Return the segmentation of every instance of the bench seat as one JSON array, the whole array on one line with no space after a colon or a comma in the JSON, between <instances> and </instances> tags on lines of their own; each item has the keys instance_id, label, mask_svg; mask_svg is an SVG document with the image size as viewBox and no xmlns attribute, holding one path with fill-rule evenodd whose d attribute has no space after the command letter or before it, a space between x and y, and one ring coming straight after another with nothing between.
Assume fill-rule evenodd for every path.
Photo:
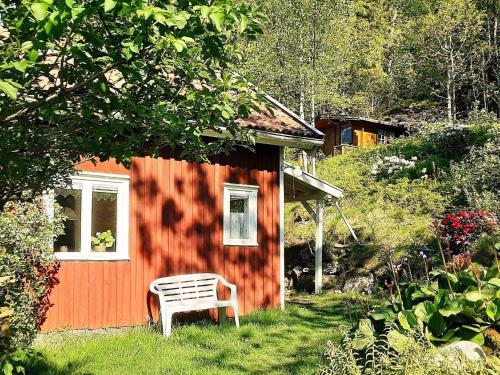
<instances>
[{"instance_id":1,"label":"bench seat","mask_svg":"<svg viewBox=\"0 0 500 375\"><path fill-rule=\"evenodd\" d=\"M167 337L171 335L172 317L173 313L203 310L215 308L219 309L219 316L221 321L225 319L225 311L226 307L232 307L234 314L235 326L239 327L238 305L236 285L229 283L220 275L209 273L198 273L165 277L154 280L150 285L150 291L158 296L160 304L160 309L162 320L163 335ZM219 282L226 287L230 289L230 299L226 300L218 300L217 287Z\"/></svg>"}]
</instances>

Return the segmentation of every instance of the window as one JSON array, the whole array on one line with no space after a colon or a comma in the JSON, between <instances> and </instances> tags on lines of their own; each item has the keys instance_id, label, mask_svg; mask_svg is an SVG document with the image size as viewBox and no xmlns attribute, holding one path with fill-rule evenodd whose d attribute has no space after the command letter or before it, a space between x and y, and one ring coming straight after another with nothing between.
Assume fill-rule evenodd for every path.
<instances>
[{"instance_id":1,"label":"window","mask_svg":"<svg viewBox=\"0 0 500 375\"><path fill-rule=\"evenodd\" d=\"M52 199L60 205L64 214L67 218L64 224L64 234L54 240L54 250L57 258L61 260L120 260L128 259L129 180L128 176L91 173L83 173L72 178L72 185L62 189L55 189L51 195ZM114 240L106 243L93 243L92 238L106 232L111 234Z\"/></svg>"},{"instance_id":2,"label":"window","mask_svg":"<svg viewBox=\"0 0 500 375\"><path fill-rule=\"evenodd\" d=\"M386 144L393 140L395 138L395 134L394 131L382 130L378 130L377 137L377 144Z\"/></svg>"},{"instance_id":3,"label":"window","mask_svg":"<svg viewBox=\"0 0 500 375\"><path fill-rule=\"evenodd\" d=\"M224 245L257 246L257 200L258 186L243 185L224 183Z\"/></svg>"},{"instance_id":4,"label":"window","mask_svg":"<svg viewBox=\"0 0 500 375\"><path fill-rule=\"evenodd\" d=\"M350 126L342 126L341 131L341 143L342 145L347 144L352 144L353 138L353 134L352 127Z\"/></svg>"}]
</instances>

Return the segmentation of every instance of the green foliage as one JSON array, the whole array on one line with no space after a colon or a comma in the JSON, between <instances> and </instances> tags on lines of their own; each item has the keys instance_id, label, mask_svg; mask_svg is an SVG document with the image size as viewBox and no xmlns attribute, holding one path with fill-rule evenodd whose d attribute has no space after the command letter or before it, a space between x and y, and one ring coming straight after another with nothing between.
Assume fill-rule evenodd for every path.
<instances>
[{"instance_id":1,"label":"green foliage","mask_svg":"<svg viewBox=\"0 0 500 375\"><path fill-rule=\"evenodd\" d=\"M57 281L56 275L58 268L51 246L51 241L63 231L62 220L57 210L50 219L43 199L38 199L33 202L9 202L0 213L0 275L9 277L11 281L8 285L0 287L0 302L6 303L13 312L9 319L10 330L13 332L11 347L24 347L30 344L44 320L49 304L48 297L52 288Z\"/></svg>"},{"instance_id":2,"label":"green foliage","mask_svg":"<svg viewBox=\"0 0 500 375\"><path fill-rule=\"evenodd\" d=\"M452 186L455 198L455 204L489 211L494 213L500 218L500 201L499 197L500 189L500 127L498 124L489 129L487 133L488 139L483 147L474 146L466 157L461 161L452 163L451 170L451 176L454 183Z\"/></svg>"},{"instance_id":3,"label":"green foliage","mask_svg":"<svg viewBox=\"0 0 500 375\"><path fill-rule=\"evenodd\" d=\"M448 117L450 121L465 117L467 113L492 112L495 118L500 114L499 45L496 27L500 11L496 1L465 0L422 0L418 1L398 0L313 0L271 1L253 0L268 15L264 23L264 37L249 45L250 53L243 69L251 74L261 86L312 121L317 114L342 114L381 117L393 115L411 125L420 125L421 121L436 121Z\"/></svg>"},{"instance_id":4,"label":"green foliage","mask_svg":"<svg viewBox=\"0 0 500 375\"><path fill-rule=\"evenodd\" d=\"M113 246L115 239L112 234L111 230L106 230L108 231L101 232L97 232L95 237L93 236L91 237L91 241L93 245L100 246L104 246L108 248Z\"/></svg>"},{"instance_id":5,"label":"green foliage","mask_svg":"<svg viewBox=\"0 0 500 375\"><path fill-rule=\"evenodd\" d=\"M419 252L422 245L438 252L432 223L435 218L441 218L446 213L466 209L479 210L472 199L470 204L463 204L464 186L469 186L468 192L481 191L483 196L491 196L491 203L500 201L497 177L497 167L490 154L499 152L490 145L498 142L499 123L488 123L463 126L452 126L439 123L424 126L414 135L396 140L388 145L365 148L352 151L345 155L330 157L317 162L317 173L319 177L343 189L345 193L339 202L362 243L349 252L349 262L357 269L362 268L382 274L386 259L381 250L390 248L395 250L394 260ZM305 209L298 204L290 204L286 209L285 221L286 246L294 246L314 241L314 224ZM325 211L325 246L331 249L336 242L351 242L350 233L335 208L327 204ZM396 170L389 174L373 174L373 168L379 161L392 156L410 161L416 156L415 165ZM455 171L455 165L467 166L467 173L477 177L469 178L470 184L465 184ZM472 155L476 155L473 163L466 163ZM481 173L475 174L476 164ZM482 236L478 241L487 241ZM481 200L478 205L486 202Z\"/></svg>"},{"instance_id":6,"label":"green foliage","mask_svg":"<svg viewBox=\"0 0 500 375\"><path fill-rule=\"evenodd\" d=\"M235 63L242 58L241 40L253 39L260 32L259 15L248 7L236 4L231 0L164 1L160 0L74 0L62 1L28 0L14 3L1 0L0 5L0 140L0 206L29 189L35 194L60 183L72 172L73 164L96 156L105 160L112 157L125 162L142 153L156 156L162 147L178 148L183 157L204 161L208 155L232 149L240 135L246 144L253 140L235 121L242 116L248 115L258 96L243 78L232 73ZM206 129L221 132L220 126L225 126L232 139L208 142L201 136Z\"/></svg>"},{"instance_id":7,"label":"green foliage","mask_svg":"<svg viewBox=\"0 0 500 375\"><path fill-rule=\"evenodd\" d=\"M480 345L484 345L483 330L492 327L498 329L500 316L500 272L496 264L487 269L483 269L473 263L469 269L453 274L448 274L441 270L435 270L430 273L436 277L429 283L404 283L400 285L402 301L398 300L394 303L388 303L377 309L369 316L370 320L367 324L373 324L374 330L381 334L387 324L396 324L402 332L406 331L411 333L420 332L424 334L427 339L437 344L463 340L473 341ZM451 291L448 287L448 279L453 287Z\"/></svg>"},{"instance_id":8,"label":"green foliage","mask_svg":"<svg viewBox=\"0 0 500 375\"><path fill-rule=\"evenodd\" d=\"M392 375L446 375L450 374L463 375L495 374L497 369L494 363L487 365L481 362L473 362L466 359L464 355L457 352L444 355L426 340L416 335L402 334L393 328L389 328L382 334L375 337L371 331L367 331L364 339L369 341L370 345L364 350L360 350L357 346L360 337L352 338L346 338L342 344L327 343L324 362L320 365L317 371L317 375L335 375L339 374L352 375L385 374Z\"/></svg>"},{"instance_id":9,"label":"green foliage","mask_svg":"<svg viewBox=\"0 0 500 375\"><path fill-rule=\"evenodd\" d=\"M10 327L10 323L9 319L13 316L14 312L10 307L10 303L6 298L5 293L0 293L0 373L5 375L20 374L25 374L25 366L30 362L34 361L37 355L33 350L24 348L17 348L14 346L13 333ZM0 290L4 290L14 281L11 277L3 276L0 279Z\"/></svg>"}]
</instances>

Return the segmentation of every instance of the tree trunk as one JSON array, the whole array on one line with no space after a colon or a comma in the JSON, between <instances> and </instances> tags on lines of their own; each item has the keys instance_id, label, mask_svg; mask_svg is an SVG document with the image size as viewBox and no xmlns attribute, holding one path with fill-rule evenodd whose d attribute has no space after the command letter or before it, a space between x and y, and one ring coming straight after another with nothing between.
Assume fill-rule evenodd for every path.
<instances>
[{"instance_id":1,"label":"tree trunk","mask_svg":"<svg viewBox=\"0 0 500 375\"><path fill-rule=\"evenodd\" d=\"M448 68L447 77L447 103L448 123L451 124L453 123L453 109L452 88L452 84L451 73L449 69Z\"/></svg>"}]
</instances>

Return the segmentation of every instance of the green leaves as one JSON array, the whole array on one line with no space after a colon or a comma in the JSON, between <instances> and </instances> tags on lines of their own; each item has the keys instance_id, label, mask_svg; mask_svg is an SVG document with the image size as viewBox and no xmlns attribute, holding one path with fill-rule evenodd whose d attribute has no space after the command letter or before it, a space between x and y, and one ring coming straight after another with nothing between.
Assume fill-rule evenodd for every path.
<instances>
[{"instance_id":1,"label":"green leaves","mask_svg":"<svg viewBox=\"0 0 500 375\"><path fill-rule=\"evenodd\" d=\"M210 11L209 17L217 29L218 31L222 31L225 21L225 14L223 9L216 7Z\"/></svg>"},{"instance_id":2,"label":"green leaves","mask_svg":"<svg viewBox=\"0 0 500 375\"><path fill-rule=\"evenodd\" d=\"M486 308L486 313L489 318L493 321L494 321L497 319L497 315L499 315L499 313L498 306L493 302L489 302Z\"/></svg>"},{"instance_id":3,"label":"green leaves","mask_svg":"<svg viewBox=\"0 0 500 375\"><path fill-rule=\"evenodd\" d=\"M34 16L38 21L42 21L47 17L48 13L49 4L45 2L36 2L31 4L30 8Z\"/></svg>"},{"instance_id":4,"label":"green leaves","mask_svg":"<svg viewBox=\"0 0 500 375\"><path fill-rule=\"evenodd\" d=\"M53 186L56 181L73 173L73 167L82 155L94 155L106 160L111 157L127 162L147 144L176 146L186 159L205 160L211 155L232 149L236 143L250 144L249 134L234 120L255 106L256 93L248 91L248 84L242 78L227 80L223 78L224 71L232 71L244 51L241 43L247 35L240 35L241 19L250 28L257 23L255 12L230 0L202 1L196 6L187 1L126 2L115 0L80 1L72 0L26 0L2 13L2 24L9 34L7 38L2 33L0 72L0 139L5 140L0 147L0 207L7 200L28 190L35 194ZM207 128L213 130L222 125L227 128L233 139L207 140L201 136ZM222 75L214 74L214 68ZM153 155L158 149L150 149Z\"/></svg>"},{"instance_id":5,"label":"green leaves","mask_svg":"<svg viewBox=\"0 0 500 375\"><path fill-rule=\"evenodd\" d=\"M439 337L440 336L446 331L447 327L446 323L443 317L438 312L434 312L431 316L428 322L428 328L435 337Z\"/></svg>"},{"instance_id":6,"label":"green leaves","mask_svg":"<svg viewBox=\"0 0 500 375\"><path fill-rule=\"evenodd\" d=\"M4 92L6 94L12 99L17 99L18 89L21 86L15 83L16 82L10 81L0 80L0 90Z\"/></svg>"},{"instance_id":7,"label":"green leaves","mask_svg":"<svg viewBox=\"0 0 500 375\"><path fill-rule=\"evenodd\" d=\"M448 317L460 314L463 310L463 308L456 302L450 302L444 307L440 309L439 308L439 312L443 317Z\"/></svg>"},{"instance_id":8,"label":"green leaves","mask_svg":"<svg viewBox=\"0 0 500 375\"><path fill-rule=\"evenodd\" d=\"M112 10L116 7L117 3L117 1L115 0L104 0L104 5L103 3L104 11L107 12L108 12Z\"/></svg>"},{"instance_id":9,"label":"green leaves","mask_svg":"<svg viewBox=\"0 0 500 375\"><path fill-rule=\"evenodd\" d=\"M398 313L398 321L403 329L407 330L408 331L413 331L413 330L417 325L417 319L415 315L412 311L402 311Z\"/></svg>"},{"instance_id":10,"label":"green leaves","mask_svg":"<svg viewBox=\"0 0 500 375\"><path fill-rule=\"evenodd\" d=\"M478 291L471 291L464 293L464 295L465 299L472 302L476 302L484 299L485 297Z\"/></svg>"},{"instance_id":11,"label":"green leaves","mask_svg":"<svg viewBox=\"0 0 500 375\"><path fill-rule=\"evenodd\" d=\"M453 285L458 289L463 290L462 294L455 291L454 298L448 289L438 289L438 284L432 283L430 287L413 283L401 285L401 293L405 299L405 310L401 311L400 304L394 304L390 310L386 308L376 310L370 317L377 328L384 327L391 323L389 311L395 311L397 315L396 321L400 331L412 332L417 328L423 328L429 340L437 342L446 342L463 339L480 343L484 341L482 330L497 323L500 318L500 290L497 286L498 272L496 265L492 265L489 270L482 269L480 280L476 280L475 276L469 271L462 271L453 276L458 280ZM442 271L434 272L435 277L442 277ZM481 292L478 288L478 282L481 286Z\"/></svg>"},{"instance_id":12,"label":"green leaves","mask_svg":"<svg viewBox=\"0 0 500 375\"><path fill-rule=\"evenodd\" d=\"M353 338L352 344L353 348L357 350L361 350L367 347L372 344L375 339L373 326L369 319L360 319L359 326L354 339Z\"/></svg>"}]
</instances>

